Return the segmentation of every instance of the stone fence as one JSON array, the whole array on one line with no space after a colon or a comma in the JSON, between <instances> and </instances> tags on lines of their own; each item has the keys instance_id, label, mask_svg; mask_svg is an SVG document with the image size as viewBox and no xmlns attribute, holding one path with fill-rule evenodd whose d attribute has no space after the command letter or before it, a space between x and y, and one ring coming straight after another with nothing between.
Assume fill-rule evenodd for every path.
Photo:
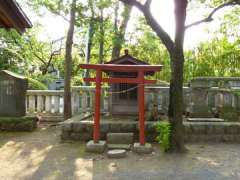
<instances>
[{"instance_id":1,"label":"stone fence","mask_svg":"<svg viewBox=\"0 0 240 180\"><path fill-rule=\"evenodd\" d=\"M63 116L63 103L64 91L62 90L28 90L27 93L26 102L26 106L27 114L30 115L36 115L36 114L40 116L45 120L50 121L61 121ZM94 97L94 87L80 86L82 87L72 87L72 113L75 114L88 111L92 111L93 107Z\"/></svg>"},{"instance_id":2,"label":"stone fence","mask_svg":"<svg viewBox=\"0 0 240 180\"><path fill-rule=\"evenodd\" d=\"M238 121L240 114L240 78L197 78L192 80L189 87L184 87L184 113L191 117L197 117L204 118L217 117L222 118L228 121ZM52 90L28 90L26 100L27 114L37 114L47 118L54 117L62 117L63 113L63 91L59 90L58 91ZM148 117L155 117L159 114L166 114L168 110L169 98L169 87L165 86L159 86L145 86L145 104ZM72 87L72 109L74 115L82 112L90 112L94 111L95 87L93 86L81 86L77 87ZM108 112L108 88L106 87L102 89L102 100L101 111Z\"/></svg>"}]
</instances>

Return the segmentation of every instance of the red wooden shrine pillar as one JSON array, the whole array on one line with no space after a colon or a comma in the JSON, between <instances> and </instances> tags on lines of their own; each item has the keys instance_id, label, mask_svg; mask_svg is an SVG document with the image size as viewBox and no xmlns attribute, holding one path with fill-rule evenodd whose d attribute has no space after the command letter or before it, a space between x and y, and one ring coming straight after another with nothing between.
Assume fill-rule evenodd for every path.
<instances>
[{"instance_id":1,"label":"red wooden shrine pillar","mask_svg":"<svg viewBox=\"0 0 240 180\"><path fill-rule=\"evenodd\" d=\"M93 137L94 143L98 143L98 142L100 138L100 113L101 97L101 87L102 75L102 71L100 70L96 70L96 83L95 100L95 109L94 122L94 126Z\"/></svg>"},{"instance_id":2,"label":"red wooden shrine pillar","mask_svg":"<svg viewBox=\"0 0 240 180\"><path fill-rule=\"evenodd\" d=\"M138 71L138 77L139 81L140 81L138 85L139 85L138 88L138 100L139 116L139 141L141 145L144 145L145 143L145 109L144 105L145 107L144 92L144 72L142 71Z\"/></svg>"}]
</instances>

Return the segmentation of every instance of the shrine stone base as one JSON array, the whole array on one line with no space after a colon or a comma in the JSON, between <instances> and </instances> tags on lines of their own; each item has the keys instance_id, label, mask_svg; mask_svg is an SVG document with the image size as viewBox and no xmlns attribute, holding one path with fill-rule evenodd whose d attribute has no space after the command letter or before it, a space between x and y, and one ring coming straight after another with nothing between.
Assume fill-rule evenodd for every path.
<instances>
[{"instance_id":1,"label":"shrine stone base","mask_svg":"<svg viewBox=\"0 0 240 180\"><path fill-rule=\"evenodd\" d=\"M86 146L86 150L87 152L98 153L103 153L105 151L106 147L106 141L100 141L97 143L96 143L92 140L88 142Z\"/></svg>"},{"instance_id":2,"label":"shrine stone base","mask_svg":"<svg viewBox=\"0 0 240 180\"><path fill-rule=\"evenodd\" d=\"M240 122L188 122L184 121L185 135L185 141L190 143L205 142L223 142L240 143ZM86 141L92 140L93 136L93 123L92 119L80 120L76 117L69 120L65 121L61 123L61 139L65 141L65 140ZM134 142L138 142L139 138L139 134L138 121L131 120L107 120L102 117L100 124L101 140L106 140L108 133L134 133ZM145 121L145 128L146 142L156 142L156 136L158 135L155 129L155 126L157 122L153 121Z\"/></svg>"},{"instance_id":3,"label":"shrine stone base","mask_svg":"<svg viewBox=\"0 0 240 180\"><path fill-rule=\"evenodd\" d=\"M153 149L152 150L152 145L150 143L146 143L143 145L142 145L139 143L134 143L133 147L133 151L139 154L148 154L152 153Z\"/></svg>"}]
</instances>

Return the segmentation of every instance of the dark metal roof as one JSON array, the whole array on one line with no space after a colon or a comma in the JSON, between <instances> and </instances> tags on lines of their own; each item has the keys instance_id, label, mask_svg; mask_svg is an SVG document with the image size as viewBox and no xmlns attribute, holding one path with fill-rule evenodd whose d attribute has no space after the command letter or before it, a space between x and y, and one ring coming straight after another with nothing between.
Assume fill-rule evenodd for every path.
<instances>
[{"instance_id":1,"label":"dark metal roof","mask_svg":"<svg viewBox=\"0 0 240 180\"><path fill-rule=\"evenodd\" d=\"M112 60L108 62L104 63L107 64L127 64L142 65L149 65L149 63L143 61L135 58L128 54L125 55L120 57Z\"/></svg>"},{"instance_id":2,"label":"dark metal roof","mask_svg":"<svg viewBox=\"0 0 240 180\"><path fill-rule=\"evenodd\" d=\"M125 50L125 55L122 56L118 58L114 59L112 59L112 60L105 63L103 64L109 64L124 65L150 65L150 64L144 61L138 59L130 55L129 56L128 50ZM153 71L149 71L144 73L147 75L154 75L155 72ZM113 72L110 70L106 70L103 72L105 72L108 74Z\"/></svg>"},{"instance_id":3,"label":"dark metal roof","mask_svg":"<svg viewBox=\"0 0 240 180\"><path fill-rule=\"evenodd\" d=\"M32 26L31 22L30 21L19 5L15 0L0 0L0 28L4 28L9 29L13 28L17 30L19 33L23 33L24 32L26 28L31 28Z\"/></svg>"}]
</instances>

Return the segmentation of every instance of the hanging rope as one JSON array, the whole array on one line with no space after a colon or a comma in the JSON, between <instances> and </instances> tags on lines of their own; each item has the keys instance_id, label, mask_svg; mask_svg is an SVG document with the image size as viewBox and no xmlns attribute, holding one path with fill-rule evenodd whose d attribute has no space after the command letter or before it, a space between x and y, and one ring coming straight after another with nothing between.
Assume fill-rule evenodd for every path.
<instances>
[{"instance_id":1,"label":"hanging rope","mask_svg":"<svg viewBox=\"0 0 240 180\"><path fill-rule=\"evenodd\" d=\"M125 90L119 91L107 91L108 94L120 94L129 92L134 90L140 86L140 85L144 85L145 84L140 84L138 85L137 85L133 87L129 88Z\"/></svg>"},{"instance_id":2,"label":"hanging rope","mask_svg":"<svg viewBox=\"0 0 240 180\"><path fill-rule=\"evenodd\" d=\"M133 87L129 88L125 90L119 91L107 91L108 94L117 94L126 93L134 90L140 86L142 85L146 85L144 82L143 84L139 84ZM155 81L163 83L161 82L163 81L158 80Z\"/></svg>"}]
</instances>

